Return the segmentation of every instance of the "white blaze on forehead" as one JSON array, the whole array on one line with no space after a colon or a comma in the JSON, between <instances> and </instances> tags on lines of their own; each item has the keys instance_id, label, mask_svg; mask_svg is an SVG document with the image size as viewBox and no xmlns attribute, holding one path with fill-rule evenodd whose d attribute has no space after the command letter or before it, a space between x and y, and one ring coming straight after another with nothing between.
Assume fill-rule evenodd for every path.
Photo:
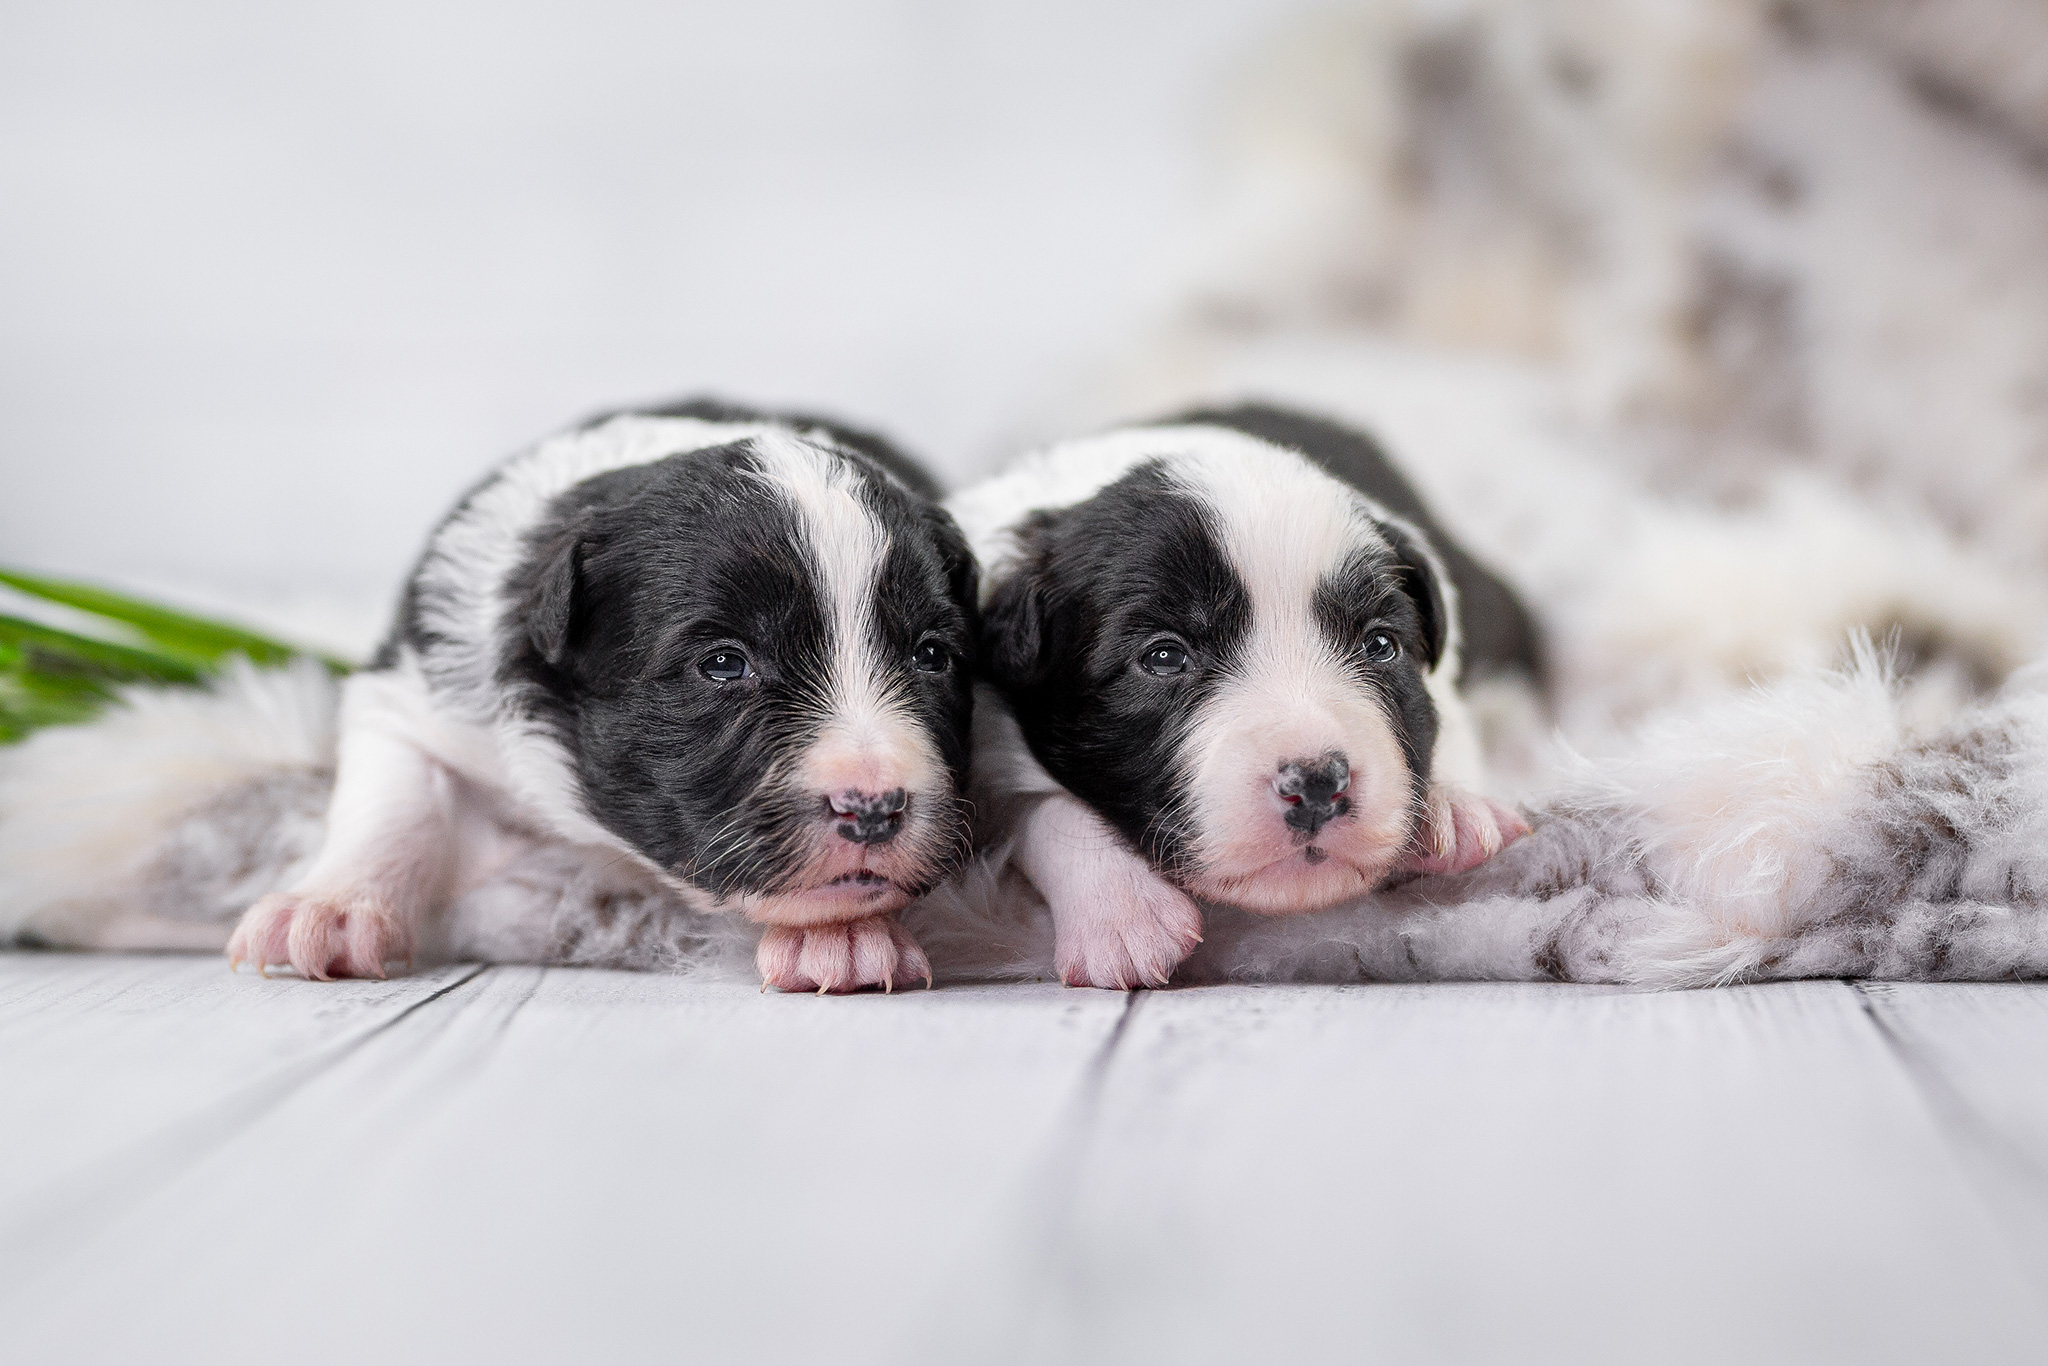
<instances>
[{"instance_id":1,"label":"white blaze on forehead","mask_svg":"<svg viewBox=\"0 0 2048 1366\"><path fill-rule=\"evenodd\" d=\"M890 541L887 532L867 502L861 475L844 457L783 432L755 436L751 446L760 478L793 508L818 571L829 644L825 695L819 699L826 717L805 769L824 790L873 784L917 790L931 787L940 763L930 739L909 712L879 651L875 600Z\"/></svg>"},{"instance_id":2,"label":"white blaze on forehead","mask_svg":"<svg viewBox=\"0 0 2048 1366\"><path fill-rule=\"evenodd\" d=\"M1168 429L1164 432L1197 431L1209 438L1193 449L1186 447L1165 466L1171 479L1207 504L1228 554L1251 599L1255 627L1298 618L1313 626L1312 602L1317 587L1360 551L1389 548L1361 495L1294 452L1251 437L1206 428Z\"/></svg>"}]
</instances>

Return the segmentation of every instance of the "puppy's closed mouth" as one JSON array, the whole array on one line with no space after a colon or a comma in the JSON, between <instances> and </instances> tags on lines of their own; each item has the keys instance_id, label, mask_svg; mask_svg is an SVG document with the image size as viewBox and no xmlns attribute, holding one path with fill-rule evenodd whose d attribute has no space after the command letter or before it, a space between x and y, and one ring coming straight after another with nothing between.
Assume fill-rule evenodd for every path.
<instances>
[{"instance_id":1,"label":"puppy's closed mouth","mask_svg":"<svg viewBox=\"0 0 2048 1366\"><path fill-rule=\"evenodd\" d=\"M1214 874L1185 886L1195 895L1232 904L1259 914L1293 914L1326 909L1348 898L1365 893L1382 881L1393 858L1361 861L1355 853L1313 844L1248 871L1222 875Z\"/></svg>"},{"instance_id":2,"label":"puppy's closed mouth","mask_svg":"<svg viewBox=\"0 0 2048 1366\"><path fill-rule=\"evenodd\" d=\"M896 886L892 880L878 873L868 870L859 870L844 875L821 885L821 890L825 888L869 889L877 890Z\"/></svg>"}]
</instances>

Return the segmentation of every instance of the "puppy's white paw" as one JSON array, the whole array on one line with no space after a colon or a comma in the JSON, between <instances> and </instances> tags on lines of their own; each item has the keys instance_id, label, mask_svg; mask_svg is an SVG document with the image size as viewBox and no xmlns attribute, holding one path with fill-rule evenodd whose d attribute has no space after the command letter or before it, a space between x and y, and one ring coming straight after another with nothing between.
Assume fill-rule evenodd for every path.
<instances>
[{"instance_id":1,"label":"puppy's white paw","mask_svg":"<svg viewBox=\"0 0 2048 1366\"><path fill-rule=\"evenodd\" d=\"M1051 904L1055 925L1055 962L1062 980L1068 985L1128 990L1141 986L1164 987L1174 970L1202 940L1201 911L1190 897L1159 878L1135 858L1128 856L1119 865L1107 868L1091 890L1067 891L1061 904Z\"/></svg>"},{"instance_id":2,"label":"puppy's white paw","mask_svg":"<svg viewBox=\"0 0 2048 1366\"><path fill-rule=\"evenodd\" d=\"M890 992L897 983L908 984L921 978L928 988L932 983L931 967L923 950L891 914L805 927L770 926L757 949L757 965L765 985L784 991L849 992L877 985Z\"/></svg>"},{"instance_id":3,"label":"puppy's white paw","mask_svg":"<svg viewBox=\"0 0 2048 1366\"><path fill-rule=\"evenodd\" d=\"M1507 845L1530 833L1528 824L1514 809L1479 794L1456 788L1432 787L1426 802L1425 816L1396 871L1429 874L1455 874L1479 866Z\"/></svg>"},{"instance_id":4,"label":"puppy's white paw","mask_svg":"<svg viewBox=\"0 0 2048 1366\"><path fill-rule=\"evenodd\" d=\"M232 967L250 961L261 971L271 965L288 965L308 979L329 980L335 977L386 977L388 963L409 964L413 953L413 932L409 921L372 894L325 895L288 892L263 897L244 914L226 949Z\"/></svg>"}]
</instances>

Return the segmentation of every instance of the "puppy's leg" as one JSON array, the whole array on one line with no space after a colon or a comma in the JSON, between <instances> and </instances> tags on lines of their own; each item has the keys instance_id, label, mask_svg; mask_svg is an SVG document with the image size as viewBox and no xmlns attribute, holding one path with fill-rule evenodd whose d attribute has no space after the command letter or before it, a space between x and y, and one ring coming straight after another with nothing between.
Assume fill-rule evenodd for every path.
<instances>
[{"instance_id":1,"label":"puppy's leg","mask_svg":"<svg viewBox=\"0 0 2048 1366\"><path fill-rule=\"evenodd\" d=\"M336 783L324 841L314 864L295 888L264 897L245 913L227 948L231 963L287 964L308 978L385 976L387 963L410 961L419 918L446 896L453 865L455 781L450 773L409 741L380 728L359 726L346 730L341 740Z\"/></svg>"},{"instance_id":2,"label":"puppy's leg","mask_svg":"<svg viewBox=\"0 0 2048 1366\"><path fill-rule=\"evenodd\" d=\"M932 972L925 953L892 913L849 921L803 926L770 925L757 949L757 965L765 985L786 991L848 992L878 985L886 991L920 980L931 986Z\"/></svg>"},{"instance_id":3,"label":"puppy's leg","mask_svg":"<svg viewBox=\"0 0 2048 1366\"><path fill-rule=\"evenodd\" d=\"M1201 916L1194 901L1162 879L1095 812L1074 797L1063 793L1042 798L1019 822L1013 858L1046 899L1055 925L1055 965L1066 984L1121 989L1165 985L1174 969L1201 940Z\"/></svg>"},{"instance_id":4,"label":"puppy's leg","mask_svg":"<svg viewBox=\"0 0 2048 1366\"><path fill-rule=\"evenodd\" d=\"M1482 864L1507 845L1529 833L1529 825L1513 808L1467 789L1447 784L1432 784L1414 838L1394 871L1433 874L1459 873Z\"/></svg>"},{"instance_id":5,"label":"puppy's leg","mask_svg":"<svg viewBox=\"0 0 2048 1366\"><path fill-rule=\"evenodd\" d=\"M1483 767L1477 727L1463 697L1451 685L1447 670L1440 670L1427 681L1439 712L1440 727L1430 783L1412 841L1392 872L1397 873L1447 874L1465 871L1480 864L1530 831L1527 822L1513 809L1477 792Z\"/></svg>"}]
</instances>

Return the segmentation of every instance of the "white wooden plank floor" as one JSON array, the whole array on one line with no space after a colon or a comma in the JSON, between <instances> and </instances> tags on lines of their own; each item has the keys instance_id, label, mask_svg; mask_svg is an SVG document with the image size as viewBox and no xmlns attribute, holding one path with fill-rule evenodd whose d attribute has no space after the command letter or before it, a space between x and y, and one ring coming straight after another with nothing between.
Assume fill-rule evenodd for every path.
<instances>
[{"instance_id":1,"label":"white wooden plank floor","mask_svg":"<svg viewBox=\"0 0 2048 1366\"><path fill-rule=\"evenodd\" d=\"M372 985L233 978L213 958L0 955L0 1361L26 1362L1086 1361L2041 1361L2048 1348L2048 986L1893 987L1814 983L1662 995L1544 986L1233 987L1119 995L1030 985L824 1000L629 973L460 967Z\"/></svg>"}]
</instances>

